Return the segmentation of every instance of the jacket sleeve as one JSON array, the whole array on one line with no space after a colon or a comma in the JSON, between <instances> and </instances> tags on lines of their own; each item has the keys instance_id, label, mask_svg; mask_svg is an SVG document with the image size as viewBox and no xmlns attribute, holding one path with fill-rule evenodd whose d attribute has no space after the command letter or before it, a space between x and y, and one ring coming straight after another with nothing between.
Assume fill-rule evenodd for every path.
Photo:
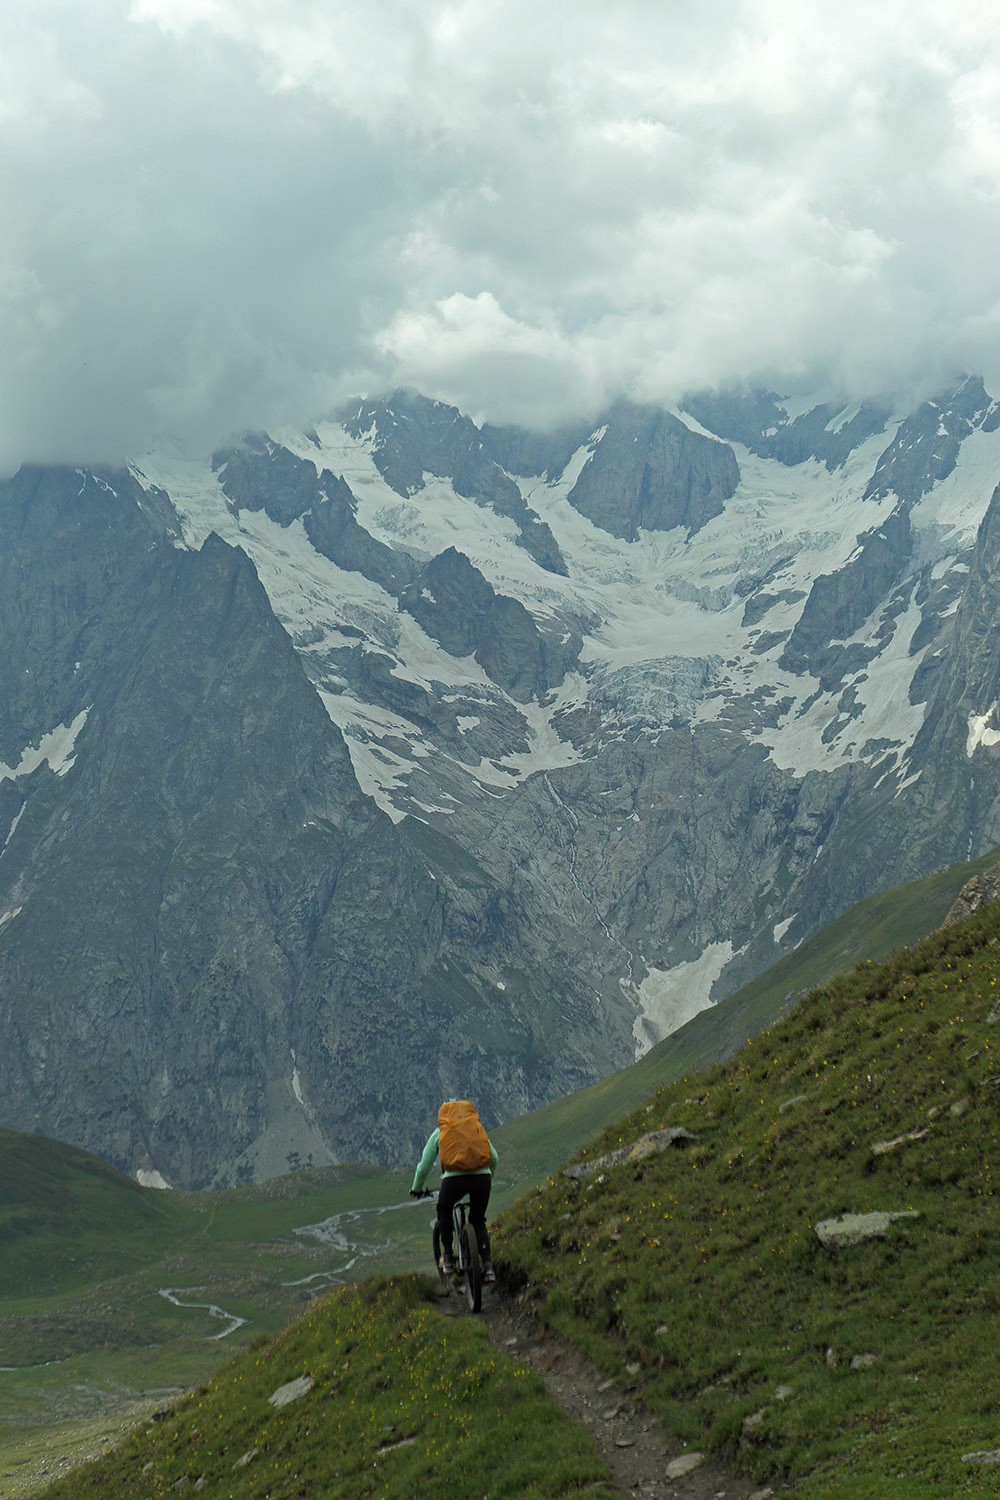
<instances>
[{"instance_id":1,"label":"jacket sleeve","mask_svg":"<svg viewBox=\"0 0 1000 1500\"><path fill-rule=\"evenodd\" d=\"M427 1141L415 1172L411 1191L421 1191L438 1153L439 1139L439 1129L435 1127Z\"/></svg>"}]
</instances>

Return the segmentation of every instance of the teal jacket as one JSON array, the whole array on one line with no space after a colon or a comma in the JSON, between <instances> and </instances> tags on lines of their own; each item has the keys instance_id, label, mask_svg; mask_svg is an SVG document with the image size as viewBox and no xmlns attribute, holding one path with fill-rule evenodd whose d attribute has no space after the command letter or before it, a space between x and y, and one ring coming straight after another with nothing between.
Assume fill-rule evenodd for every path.
<instances>
[{"instance_id":1,"label":"teal jacket","mask_svg":"<svg viewBox=\"0 0 1000 1500\"><path fill-rule=\"evenodd\" d=\"M428 1138L415 1172L411 1191L417 1192L421 1190L438 1154L440 1132L436 1127ZM491 1161L489 1166L477 1169L471 1173L460 1173L453 1171L443 1171L442 1177L452 1177L458 1175L480 1175L494 1172L498 1162L497 1152L490 1141Z\"/></svg>"}]
</instances>

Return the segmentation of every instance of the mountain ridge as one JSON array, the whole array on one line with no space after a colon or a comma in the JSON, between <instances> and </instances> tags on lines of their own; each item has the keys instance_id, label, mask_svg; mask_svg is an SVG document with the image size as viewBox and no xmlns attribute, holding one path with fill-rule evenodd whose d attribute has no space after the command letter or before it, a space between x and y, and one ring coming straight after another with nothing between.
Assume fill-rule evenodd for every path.
<instances>
[{"instance_id":1,"label":"mountain ridge","mask_svg":"<svg viewBox=\"0 0 1000 1500\"><path fill-rule=\"evenodd\" d=\"M25 642L3 671L7 720L0 727L0 936L7 1123L36 1122L110 1150L118 1164L189 1184L265 1176L295 1163L386 1153L417 1135L438 1091L478 1091L502 1119L612 1070L763 969L856 899L1000 841L993 710L1000 697L1000 666L990 645L1000 603L992 587L1000 455L995 404L979 381L966 381L914 414L702 398L670 413L617 406L596 426L546 438L487 428L412 393L359 404L338 421L246 439L203 464L158 450L122 472L26 471L0 495L9 563L0 588L5 637ZM113 1065L117 1116L91 1108L99 1073L84 1076L54 1022L76 954L93 952L109 980L83 1010ZM64 815L121 829L121 869L44 830ZM164 984L192 1059L177 1094L163 1039L147 1040ZM180 833L192 867L165 901L157 850ZM688 513L687 462L714 465L705 511ZM77 907L75 934L56 954L40 934L66 902ZM126 996L139 1080L113 1037L118 994ZM110 955L105 936L144 890L133 934ZM239 642L221 604L239 597L253 624ZM68 746L56 773L40 748L55 731ZM562 560L525 546L538 521ZM239 851L257 848L251 891L238 873ZM183 682L201 682L195 737ZM662 531L641 524L656 485ZM370 1087L374 1054L386 1072Z\"/></svg>"}]
</instances>

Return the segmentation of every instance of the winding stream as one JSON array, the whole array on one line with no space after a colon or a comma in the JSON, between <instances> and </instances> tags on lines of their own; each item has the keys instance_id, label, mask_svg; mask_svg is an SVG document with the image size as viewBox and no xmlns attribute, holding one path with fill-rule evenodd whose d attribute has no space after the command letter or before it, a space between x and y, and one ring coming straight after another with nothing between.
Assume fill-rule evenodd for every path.
<instances>
[{"instance_id":1,"label":"winding stream","mask_svg":"<svg viewBox=\"0 0 1000 1500\"><path fill-rule=\"evenodd\" d=\"M221 1340L246 1324L248 1320L227 1312L215 1304L181 1301L175 1292L196 1292L202 1288L160 1288L158 1294L178 1308L206 1310L210 1317L226 1322L227 1326L219 1332L209 1336L208 1341Z\"/></svg>"},{"instance_id":2,"label":"winding stream","mask_svg":"<svg viewBox=\"0 0 1000 1500\"><path fill-rule=\"evenodd\" d=\"M358 1262L388 1248L391 1243L391 1237L378 1242L362 1243L356 1237L359 1227L368 1217L376 1217L416 1205L408 1199L402 1202L373 1207L342 1211L318 1223L299 1227L292 1231L297 1235L316 1239L348 1257L344 1264L283 1284L287 1286L304 1285L315 1282L336 1286L345 1280Z\"/></svg>"},{"instance_id":3,"label":"winding stream","mask_svg":"<svg viewBox=\"0 0 1000 1500\"><path fill-rule=\"evenodd\" d=\"M369 1243L356 1239L360 1226L369 1218L415 1206L411 1199L399 1203L342 1211L318 1223L296 1227L292 1233L320 1241L346 1258L343 1263L282 1284L291 1287L318 1284L317 1288L337 1285L347 1280L358 1262L387 1249L391 1243L391 1238ZM184 1288L160 1288L157 1293L178 1308L204 1310L210 1317L227 1324L220 1331L208 1336L210 1341L223 1340L249 1321L227 1311L215 1304L181 1300L181 1294L197 1293L202 1287Z\"/></svg>"}]
</instances>

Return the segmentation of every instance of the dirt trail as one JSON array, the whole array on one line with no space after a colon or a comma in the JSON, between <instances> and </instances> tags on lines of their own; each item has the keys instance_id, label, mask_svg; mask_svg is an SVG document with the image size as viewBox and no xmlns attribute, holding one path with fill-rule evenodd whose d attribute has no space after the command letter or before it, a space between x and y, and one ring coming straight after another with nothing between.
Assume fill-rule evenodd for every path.
<instances>
[{"instance_id":1,"label":"dirt trail","mask_svg":"<svg viewBox=\"0 0 1000 1500\"><path fill-rule=\"evenodd\" d=\"M486 1292L481 1317L491 1340L501 1351L540 1373L553 1399L588 1431L623 1496L661 1500L762 1500L778 1491L747 1480L708 1455L685 1473L678 1473L674 1465L691 1464L695 1455L683 1448L655 1417L640 1406L625 1368L619 1379L609 1379L568 1342L541 1326L526 1303L495 1290ZM442 1312L454 1316L469 1316L463 1296L441 1294L437 1304Z\"/></svg>"}]
</instances>

